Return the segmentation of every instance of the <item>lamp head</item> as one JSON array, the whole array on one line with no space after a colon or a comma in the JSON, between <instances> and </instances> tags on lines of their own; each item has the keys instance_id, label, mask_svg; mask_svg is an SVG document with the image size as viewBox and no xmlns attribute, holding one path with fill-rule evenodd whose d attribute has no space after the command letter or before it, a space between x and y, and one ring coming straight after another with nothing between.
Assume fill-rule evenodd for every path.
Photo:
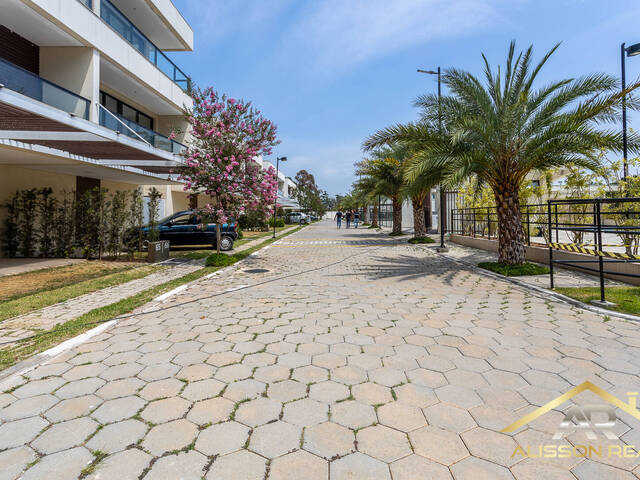
<instances>
[{"instance_id":1,"label":"lamp head","mask_svg":"<svg viewBox=\"0 0 640 480\"><path fill-rule=\"evenodd\" d=\"M420 73L430 74L437 75L438 73L437 71L429 70L427 70L417 69L417 72Z\"/></svg>"},{"instance_id":2,"label":"lamp head","mask_svg":"<svg viewBox=\"0 0 640 480\"><path fill-rule=\"evenodd\" d=\"M287 161L287 157L285 156L283 157L278 157L277 160L280 161L284 162Z\"/></svg>"},{"instance_id":3,"label":"lamp head","mask_svg":"<svg viewBox=\"0 0 640 480\"><path fill-rule=\"evenodd\" d=\"M640 55L640 42L625 48L628 57L637 56L635 55Z\"/></svg>"}]
</instances>

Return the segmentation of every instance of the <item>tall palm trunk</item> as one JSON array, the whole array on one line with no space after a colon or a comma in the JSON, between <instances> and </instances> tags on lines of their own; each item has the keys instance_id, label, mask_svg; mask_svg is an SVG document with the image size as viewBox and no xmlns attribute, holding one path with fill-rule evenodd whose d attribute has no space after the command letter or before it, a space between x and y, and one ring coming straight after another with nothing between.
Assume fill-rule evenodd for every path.
<instances>
[{"instance_id":1,"label":"tall palm trunk","mask_svg":"<svg viewBox=\"0 0 640 480\"><path fill-rule=\"evenodd\" d=\"M363 223L367 223L367 217L368 209L368 205L364 205L363 209L362 210L362 215L361 222Z\"/></svg>"},{"instance_id":2,"label":"tall palm trunk","mask_svg":"<svg viewBox=\"0 0 640 480\"><path fill-rule=\"evenodd\" d=\"M413 217L414 223L414 238L422 237L426 236L426 229L424 207L424 196L418 195L412 198Z\"/></svg>"},{"instance_id":3,"label":"tall palm trunk","mask_svg":"<svg viewBox=\"0 0 640 480\"><path fill-rule=\"evenodd\" d=\"M503 263L516 265L525 263L525 238L520 215L518 191L517 186L500 186L493 190L496 201L498 221L499 257L498 262Z\"/></svg>"},{"instance_id":4,"label":"tall palm trunk","mask_svg":"<svg viewBox=\"0 0 640 480\"><path fill-rule=\"evenodd\" d=\"M378 208L378 204L374 203L373 207L372 216L371 226L377 228L379 227L378 220L379 215Z\"/></svg>"},{"instance_id":5,"label":"tall palm trunk","mask_svg":"<svg viewBox=\"0 0 640 480\"><path fill-rule=\"evenodd\" d=\"M402 233L402 201L400 200L398 195L392 195L392 234L396 234L398 235Z\"/></svg>"}]
</instances>

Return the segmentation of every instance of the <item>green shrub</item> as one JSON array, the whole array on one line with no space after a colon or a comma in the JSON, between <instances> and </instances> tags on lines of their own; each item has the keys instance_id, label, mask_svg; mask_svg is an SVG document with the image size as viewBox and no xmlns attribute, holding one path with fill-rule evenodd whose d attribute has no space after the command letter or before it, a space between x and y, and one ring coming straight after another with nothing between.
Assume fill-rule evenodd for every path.
<instances>
[{"instance_id":1,"label":"green shrub","mask_svg":"<svg viewBox=\"0 0 640 480\"><path fill-rule=\"evenodd\" d=\"M521 265L513 265L496 262L482 262L477 265L481 268L506 276L518 276L537 275L548 274L549 270L547 267L531 263L525 263Z\"/></svg>"},{"instance_id":2,"label":"green shrub","mask_svg":"<svg viewBox=\"0 0 640 480\"><path fill-rule=\"evenodd\" d=\"M285 222L283 218L276 218L275 223L275 225L277 228L286 226L285 225ZM268 222L269 227L273 228L274 222L272 217Z\"/></svg>"},{"instance_id":3,"label":"green shrub","mask_svg":"<svg viewBox=\"0 0 640 480\"><path fill-rule=\"evenodd\" d=\"M238 240L243 239L244 236L242 228L238 225L236 232L237 234L237 238Z\"/></svg>"},{"instance_id":4,"label":"green shrub","mask_svg":"<svg viewBox=\"0 0 640 480\"><path fill-rule=\"evenodd\" d=\"M422 236L424 237L415 237L408 240L409 243L414 244L428 244L435 243L435 241L433 238L426 236Z\"/></svg>"},{"instance_id":5,"label":"green shrub","mask_svg":"<svg viewBox=\"0 0 640 480\"><path fill-rule=\"evenodd\" d=\"M235 263L238 259L233 255L229 255L222 253L217 253L217 252L208 256L206 260L206 267L224 267L229 266Z\"/></svg>"}]
</instances>

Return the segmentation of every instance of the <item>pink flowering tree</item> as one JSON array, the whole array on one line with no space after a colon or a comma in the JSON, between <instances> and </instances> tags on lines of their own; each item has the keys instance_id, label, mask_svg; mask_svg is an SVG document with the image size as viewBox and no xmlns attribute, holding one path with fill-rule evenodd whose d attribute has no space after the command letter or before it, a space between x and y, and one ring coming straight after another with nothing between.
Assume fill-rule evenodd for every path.
<instances>
[{"instance_id":1,"label":"pink flowering tree","mask_svg":"<svg viewBox=\"0 0 640 480\"><path fill-rule=\"evenodd\" d=\"M186 113L192 139L185 153L186 165L180 169L180 178L185 181L185 189L206 194L211 197L211 202L201 209L203 216L215 222L217 226L217 248L220 252L221 225L231 218L236 218L248 211L256 211L268 216L272 214L272 207L277 195L276 171L271 167L264 171L254 159L260 155L269 155L273 146L278 144L275 124L263 117L260 111L253 108L250 103L221 95L210 87L203 90L197 89L192 93L194 104Z\"/></svg>"}]
</instances>

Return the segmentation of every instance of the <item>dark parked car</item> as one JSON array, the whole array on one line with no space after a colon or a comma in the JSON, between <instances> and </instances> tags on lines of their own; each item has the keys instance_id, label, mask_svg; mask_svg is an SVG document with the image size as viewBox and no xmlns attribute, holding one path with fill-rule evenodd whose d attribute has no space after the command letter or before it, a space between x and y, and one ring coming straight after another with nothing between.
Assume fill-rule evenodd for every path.
<instances>
[{"instance_id":1,"label":"dark parked car","mask_svg":"<svg viewBox=\"0 0 640 480\"><path fill-rule=\"evenodd\" d=\"M203 224L199 213L194 211L189 210L175 213L159 220L158 224L159 236L160 240L169 240L171 245L200 245L209 244L217 247L216 236L216 223ZM232 222L221 225L221 250L232 250L234 241L237 239L237 222L233 221ZM149 226L147 225L142 228L145 238L149 230Z\"/></svg>"}]
</instances>

